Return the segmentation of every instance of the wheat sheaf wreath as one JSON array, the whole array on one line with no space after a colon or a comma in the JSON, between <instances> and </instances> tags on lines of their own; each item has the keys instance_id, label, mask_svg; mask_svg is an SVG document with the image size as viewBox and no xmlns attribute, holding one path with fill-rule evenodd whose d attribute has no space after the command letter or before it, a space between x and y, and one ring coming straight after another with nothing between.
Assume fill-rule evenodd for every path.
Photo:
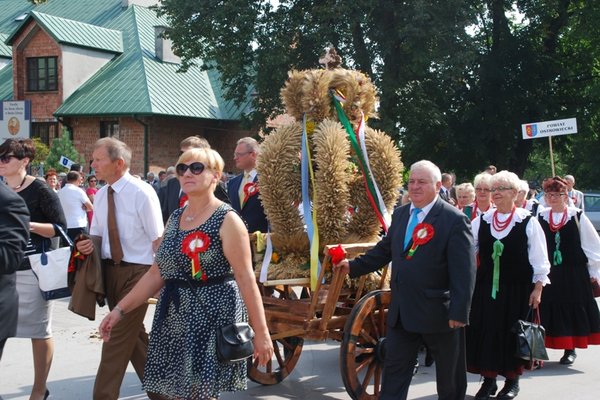
<instances>
[{"instance_id":1,"label":"wheat sheaf wreath","mask_svg":"<svg viewBox=\"0 0 600 400\"><path fill-rule=\"evenodd\" d=\"M320 247L330 244L377 241L381 231L381 227L366 193L365 179L357 167L358 158L352 148L346 131L338 120L332 102L332 92L338 93L345 99L343 108L354 129L358 127L360 120L375 116L376 92L373 84L367 76L357 71L336 68L328 70L291 71L281 94L287 113L295 118L298 122L278 128L264 139L258 159L257 168L260 178L260 196L265 212L270 223L273 245L281 256L281 261L269 267L268 279L282 279L308 276L309 241L298 209L302 197L300 158L303 128L302 121L306 115L306 128L314 172L314 186L310 186L313 209L316 213ZM402 164L399 151L389 136L382 132L365 127L365 146L374 179L377 183L386 208L391 211L396 203L402 181Z\"/></svg>"}]
</instances>

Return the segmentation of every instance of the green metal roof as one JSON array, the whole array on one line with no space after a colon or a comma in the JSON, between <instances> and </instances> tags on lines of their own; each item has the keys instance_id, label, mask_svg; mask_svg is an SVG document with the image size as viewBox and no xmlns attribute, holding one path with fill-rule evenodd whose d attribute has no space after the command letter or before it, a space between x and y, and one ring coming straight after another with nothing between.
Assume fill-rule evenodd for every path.
<instances>
[{"instance_id":1,"label":"green metal roof","mask_svg":"<svg viewBox=\"0 0 600 400\"><path fill-rule=\"evenodd\" d=\"M112 30L89 24L63 18L42 13L35 11L31 11L21 24L9 37L6 41L7 44L12 45L14 40L23 29L33 20L47 32L57 43L70 45L115 53L123 53L122 36L120 31Z\"/></svg>"},{"instance_id":2,"label":"green metal roof","mask_svg":"<svg viewBox=\"0 0 600 400\"><path fill-rule=\"evenodd\" d=\"M12 48L9 46L5 44L5 42L8 36L4 34L0 33L0 58L12 58Z\"/></svg>"},{"instance_id":3,"label":"green metal roof","mask_svg":"<svg viewBox=\"0 0 600 400\"><path fill-rule=\"evenodd\" d=\"M166 115L213 119L237 120L241 117L242 108L235 108L220 98L220 83L198 67L192 67L185 73L178 72L179 64L163 62L155 57L154 27L167 25L167 21L156 16L155 12L144 7L132 6L107 27L123 30L125 50L123 54L112 61L68 98L55 113L56 116L95 115Z\"/></svg>"},{"instance_id":4,"label":"green metal roof","mask_svg":"<svg viewBox=\"0 0 600 400\"><path fill-rule=\"evenodd\" d=\"M16 17L23 15L33 10L38 12L98 26L103 26L110 21L117 17L123 10L121 0L50 0L35 6L30 0L0 0L0 32L9 35L20 26L22 21L15 21Z\"/></svg>"},{"instance_id":5,"label":"green metal roof","mask_svg":"<svg viewBox=\"0 0 600 400\"><path fill-rule=\"evenodd\" d=\"M0 69L0 101L11 100L13 99L13 81L12 77L13 71L13 66L12 62Z\"/></svg>"}]
</instances>

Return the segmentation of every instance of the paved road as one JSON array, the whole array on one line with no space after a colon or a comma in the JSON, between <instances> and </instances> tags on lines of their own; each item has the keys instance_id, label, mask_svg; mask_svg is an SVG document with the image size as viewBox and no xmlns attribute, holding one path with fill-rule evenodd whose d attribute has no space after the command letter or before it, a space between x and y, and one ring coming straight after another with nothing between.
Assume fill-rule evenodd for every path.
<instances>
[{"instance_id":1,"label":"paved road","mask_svg":"<svg viewBox=\"0 0 600 400\"><path fill-rule=\"evenodd\" d=\"M107 312L99 308L97 321L90 321L67 311L67 300L55 301L54 325L55 341L55 356L48 384L51 394L50 398L60 400L90 400L95 373L99 360L101 343L97 335L98 320ZM338 354L339 344L331 341L306 343L296 369L285 381L278 385L266 387L250 383L247 392L225 394L220 398L226 400L269 400L302 399L319 400L348 399L339 374ZM568 397L573 400L597 400L600 396L600 346L595 346L580 352L575 365L571 367L560 366L557 361L562 352L550 351L551 360L543 369L527 373L522 379L520 399L534 400L561 399ZM30 392L33 378L30 340L9 339L0 364L0 395L3 400L27 400ZM409 399L430 400L437 399L435 387L435 367L422 367L413 381L409 395ZM136 375L130 366L123 383L120 400L137 400L146 399ZM468 399L472 399L479 387L478 376L469 375ZM147 322L149 327L154 305L148 311Z\"/></svg>"}]
</instances>

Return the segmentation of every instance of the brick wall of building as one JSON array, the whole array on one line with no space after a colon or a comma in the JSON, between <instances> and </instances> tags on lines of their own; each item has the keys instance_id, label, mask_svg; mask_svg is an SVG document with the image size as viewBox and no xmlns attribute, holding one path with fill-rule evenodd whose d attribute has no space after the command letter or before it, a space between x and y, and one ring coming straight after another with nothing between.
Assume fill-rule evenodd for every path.
<instances>
[{"instance_id":1,"label":"brick wall of building","mask_svg":"<svg viewBox=\"0 0 600 400\"><path fill-rule=\"evenodd\" d=\"M188 136L198 135L206 138L214 149L218 151L226 162L225 171L236 171L232 158L236 143L239 138L250 135L248 131L239 130L237 123L172 117L151 117L139 119L148 125L148 166L150 171L157 172L175 164L179 154L179 143ZM119 125L119 133L118 138L128 144L132 149L133 155L130 173L144 175L144 126L138 121L131 117L79 117L65 119L66 124L73 130L73 144L86 159L84 171L88 172L94 144L100 137L100 127L102 121L117 121Z\"/></svg>"}]
</instances>

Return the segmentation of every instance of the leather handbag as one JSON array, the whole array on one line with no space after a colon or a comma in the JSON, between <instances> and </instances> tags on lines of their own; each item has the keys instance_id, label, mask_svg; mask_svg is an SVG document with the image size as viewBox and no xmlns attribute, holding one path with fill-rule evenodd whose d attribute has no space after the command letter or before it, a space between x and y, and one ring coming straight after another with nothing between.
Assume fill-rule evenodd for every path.
<instances>
[{"instance_id":1,"label":"leather handbag","mask_svg":"<svg viewBox=\"0 0 600 400\"><path fill-rule=\"evenodd\" d=\"M32 270L38 281L40 289L45 300L50 300L63 298L71 296L71 292L68 286L68 268L74 244L59 225L54 225L68 245L51 251L47 251L44 244L42 244L42 252L28 256Z\"/></svg>"},{"instance_id":2,"label":"leather handbag","mask_svg":"<svg viewBox=\"0 0 600 400\"><path fill-rule=\"evenodd\" d=\"M540 324L539 309L536 309L534 320L530 321L532 313L531 307L525 320L518 320L513 327L512 330L516 334L517 348L515 356L522 359L527 360L533 363L536 361L544 361L549 359L545 346L545 328Z\"/></svg>"},{"instance_id":3,"label":"leather handbag","mask_svg":"<svg viewBox=\"0 0 600 400\"><path fill-rule=\"evenodd\" d=\"M254 352L253 340L254 336L254 331L247 322L239 322L219 327L217 330L216 344L217 350L217 357L220 362L228 364L238 362L246 359L252 356Z\"/></svg>"}]
</instances>

